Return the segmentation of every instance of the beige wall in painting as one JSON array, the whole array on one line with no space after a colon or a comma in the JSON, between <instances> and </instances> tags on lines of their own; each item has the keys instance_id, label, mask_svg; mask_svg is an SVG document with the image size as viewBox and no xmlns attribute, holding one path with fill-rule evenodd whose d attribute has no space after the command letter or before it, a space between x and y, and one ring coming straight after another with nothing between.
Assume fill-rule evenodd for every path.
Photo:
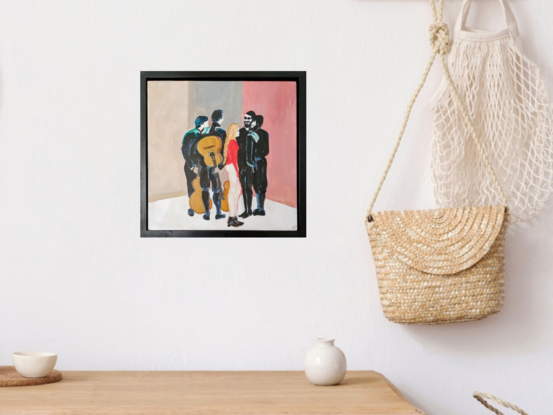
<instances>
[{"instance_id":1,"label":"beige wall in painting","mask_svg":"<svg viewBox=\"0 0 553 415\"><path fill-rule=\"evenodd\" d=\"M185 176L183 170L184 162L181 152L182 139L186 131L193 127L188 118L188 81L149 81L148 86L148 190L149 202L165 198L183 195L187 193Z\"/></svg>"}]
</instances>

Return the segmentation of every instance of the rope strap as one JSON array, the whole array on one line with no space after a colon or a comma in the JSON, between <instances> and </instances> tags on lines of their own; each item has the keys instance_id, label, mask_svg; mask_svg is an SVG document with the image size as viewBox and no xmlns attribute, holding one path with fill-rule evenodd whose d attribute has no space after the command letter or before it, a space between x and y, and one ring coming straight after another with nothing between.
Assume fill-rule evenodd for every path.
<instances>
[{"instance_id":1,"label":"rope strap","mask_svg":"<svg viewBox=\"0 0 553 415\"><path fill-rule=\"evenodd\" d=\"M429 28L430 32L430 42L432 46L433 52L426 66L421 80L408 104L398 137L397 138L394 147L383 174L367 210L366 216L369 221L373 221L371 215L374 205L393 162L406 128L412 109L417 98L425 83L436 56L439 54L443 73L456 105L461 113L464 122L467 127L486 168L499 192L503 204L507 207L507 201L504 192L477 136L474 127L465 107L453 83L445 58L451 48L451 42L448 27L442 20L443 12L443 0L433 0L429 0L432 10L434 21Z\"/></svg>"},{"instance_id":2,"label":"rope strap","mask_svg":"<svg viewBox=\"0 0 553 415\"><path fill-rule=\"evenodd\" d=\"M502 415L504 414L489 404L486 400L487 399L491 400L517 412L522 415L529 415L518 407L502 400L494 396L486 394L479 392L474 392L473 397L479 401L483 405L490 410L498 415Z\"/></svg>"}]
</instances>

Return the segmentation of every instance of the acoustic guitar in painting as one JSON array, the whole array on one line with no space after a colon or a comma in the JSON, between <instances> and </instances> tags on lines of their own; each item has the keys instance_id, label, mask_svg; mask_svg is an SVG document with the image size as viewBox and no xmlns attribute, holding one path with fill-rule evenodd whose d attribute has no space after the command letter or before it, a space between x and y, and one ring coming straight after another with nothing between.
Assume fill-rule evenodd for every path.
<instances>
[{"instance_id":1,"label":"acoustic guitar in painting","mask_svg":"<svg viewBox=\"0 0 553 415\"><path fill-rule=\"evenodd\" d=\"M201 214L205 213L205 210L202 198L202 191L199 178L193 180L192 184L194 191L189 199L189 205L192 210L197 214ZM209 204L211 210L212 206L212 202L210 198Z\"/></svg>"},{"instance_id":2,"label":"acoustic guitar in painting","mask_svg":"<svg viewBox=\"0 0 553 415\"><path fill-rule=\"evenodd\" d=\"M221 205L221 209L226 212L229 212L229 204L228 195L230 186L230 182L228 180L224 182L223 188Z\"/></svg>"},{"instance_id":3,"label":"acoustic guitar in painting","mask_svg":"<svg viewBox=\"0 0 553 415\"><path fill-rule=\"evenodd\" d=\"M214 167L219 165L223 160L221 153L222 145L222 141L219 137L215 136L208 136L203 138L198 142L197 146L197 150L204 158L205 165L209 167Z\"/></svg>"}]
</instances>

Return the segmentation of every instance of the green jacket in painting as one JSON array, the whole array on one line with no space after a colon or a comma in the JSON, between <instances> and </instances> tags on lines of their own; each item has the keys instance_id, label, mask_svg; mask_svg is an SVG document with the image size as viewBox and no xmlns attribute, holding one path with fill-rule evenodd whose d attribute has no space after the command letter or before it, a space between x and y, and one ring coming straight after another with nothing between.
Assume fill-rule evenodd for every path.
<instances>
[{"instance_id":1,"label":"green jacket in painting","mask_svg":"<svg viewBox=\"0 0 553 415\"><path fill-rule=\"evenodd\" d=\"M200 132L196 127L186 133L183 138L181 150L186 164L189 168L197 167L195 161L196 146Z\"/></svg>"}]
</instances>

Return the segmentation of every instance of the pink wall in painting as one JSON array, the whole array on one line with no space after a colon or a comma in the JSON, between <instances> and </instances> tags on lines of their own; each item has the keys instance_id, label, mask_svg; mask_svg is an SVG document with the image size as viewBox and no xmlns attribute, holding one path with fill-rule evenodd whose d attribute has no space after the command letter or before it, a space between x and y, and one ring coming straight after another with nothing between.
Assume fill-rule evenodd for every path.
<instances>
[{"instance_id":1,"label":"pink wall in painting","mask_svg":"<svg viewBox=\"0 0 553 415\"><path fill-rule=\"evenodd\" d=\"M296 106L296 82L243 82L243 114L252 109L256 114L263 114L264 120L263 129L269 133L270 152L267 158L268 166L268 181L267 198L297 208L296 178L297 174L296 157L296 119L297 115Z\"/></svg>"}]
</instances>

